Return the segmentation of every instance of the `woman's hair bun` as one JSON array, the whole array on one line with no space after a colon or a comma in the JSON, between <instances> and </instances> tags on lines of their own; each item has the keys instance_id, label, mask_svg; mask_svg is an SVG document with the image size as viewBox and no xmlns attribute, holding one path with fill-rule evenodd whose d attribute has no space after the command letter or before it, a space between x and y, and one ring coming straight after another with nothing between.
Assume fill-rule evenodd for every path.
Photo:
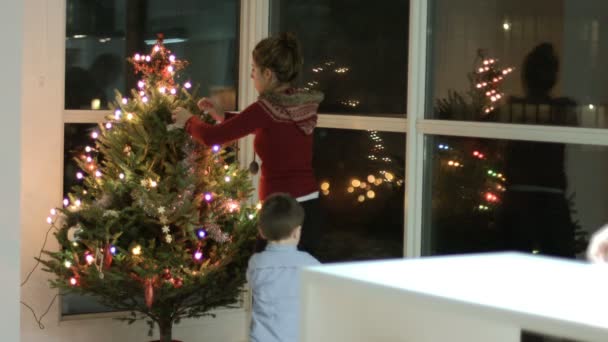
<instances>
[{"instance_id":1,"label":"woman's hair bun","mask_svg":"<svg viewBox=\"0 0 608 342\"><path fill-rule=\"evenodd\" d=\"M279 37L279 41L287 47L291 49L297 49L298 47L298 41L294 33L290 32L282 32Z\"/></svg>"}]
</instances>

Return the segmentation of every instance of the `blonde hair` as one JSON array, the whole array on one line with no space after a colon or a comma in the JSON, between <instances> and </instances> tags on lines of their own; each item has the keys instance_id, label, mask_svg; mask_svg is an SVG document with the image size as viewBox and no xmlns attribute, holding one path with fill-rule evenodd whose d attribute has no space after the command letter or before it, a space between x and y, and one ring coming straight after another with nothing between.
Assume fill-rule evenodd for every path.
<instances>
[{"instance_id":1,"label":"blonde hair","mask_svg":"<svg viewBox=\"0 0 608 342\"><path fill-rule=\"evenodd\" d=\"M266 38L260 41L255 47L252 53L255 64L259 67L269 69L275 74L278 81L282 83L290 83L294 81L302 69L303 62L303 58L301 54L300 45L294 34L289 32L285 32L278 35Z\"/></svg>"}]
</instances>

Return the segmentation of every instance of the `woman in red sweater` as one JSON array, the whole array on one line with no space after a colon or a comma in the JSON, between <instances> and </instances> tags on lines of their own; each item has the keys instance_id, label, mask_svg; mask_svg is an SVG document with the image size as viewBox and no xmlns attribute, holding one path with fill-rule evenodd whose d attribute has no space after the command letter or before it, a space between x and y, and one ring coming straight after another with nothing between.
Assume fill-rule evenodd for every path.
<instances>
[{"instance_id":1,"label":"woman in red sweater","mask_svg":"<svg viewBox=\"0 0 608 342\"><path fill-rule=\"evenodd\" d=\"M295 89L292 85L302 67L303 61L297 40L292 34L284 33L277 37L269 37L259 42L253 50L252 78L256 89L260 95L257 101L246 108L240 114L225 119L223 110L212 101L203 97L198 104L201 110L207 111L220 123L216 125L205 124L200 118L181 108L175 109L173 116L176 126L183 127L195 140L208 146L226 143L254 133L254 150L262 162L259 189L259 197L262 201L271 194L279 192L287 193L298 200L304 208L306 215L302 230L302 236L299 248L313 254L319 235L321 220L318 196L318 188L312 165L313 132L317 121L317 111L319 104L323 99L323 93ZM257 249L262 250L265 244L259 243Z\"/></svg>"}]
</instances>

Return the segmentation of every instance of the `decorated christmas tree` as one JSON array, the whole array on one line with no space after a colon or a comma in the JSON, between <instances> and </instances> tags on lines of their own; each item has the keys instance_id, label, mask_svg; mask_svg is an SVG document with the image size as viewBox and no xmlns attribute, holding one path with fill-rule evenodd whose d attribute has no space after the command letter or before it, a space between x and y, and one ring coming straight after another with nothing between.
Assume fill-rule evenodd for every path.
<instances>
[{"instance_id":1,"label":"decorated christmas tree","mask_svg":"<svg viewBox=\"0 0 608 342\"><path fill-rule=\"evenodd\" d=\"M434 249L430 253L453 253L486 251L500 248L500 238L497 226L497 213L501 206L508 176L505 172L504 142L499 140L439 136L433 138L433 158L432 162L433 208L437 213L433 218L437 233L432 237ZM497 114L506 96L501 90L502 83L506 76L514 72L512 67L501 68L496 58L488 57L485 51L478 50L473 72L468 73L469 89L465 92L450 91L446 98L438 100L435 107L435 114L438 119L489 121Z\"/></svg>"},{"instance_id":2,"label":"decorated christmas tree","mask_svg":"<svg viewBox=\"0 0 608 342\"><path fill-rule=\"evenodd\" d=\"M46 271L55 274L50 284L63 292L95 296L101 303L119 311L131 312L124 319L131 323L139 319L147 319L150 324L159 326L161 342L171 341L172 326L182 319L210 315L210 309L231 305L238 301L245 281L245 269L255 241L257 208L247 204L252 188L248 174L233 163L235 151L225 146L208 147L196 144L182 129L172 129L171 111L178 106L196 111L196 93L189 82L175 82L186 63L177 59L158 39L149 55L134 55L130 62L142 77L129 99L117 93L115 107L107 120L91 135L92 143L75 158L81 170L76 174L81 183L73 187L62 208L52 210L48 222L56 227L55 235L60 247L60 251L47 251L42 261ZM205 115L204 120L213 121Z\"/></svg>"}]
</instances>

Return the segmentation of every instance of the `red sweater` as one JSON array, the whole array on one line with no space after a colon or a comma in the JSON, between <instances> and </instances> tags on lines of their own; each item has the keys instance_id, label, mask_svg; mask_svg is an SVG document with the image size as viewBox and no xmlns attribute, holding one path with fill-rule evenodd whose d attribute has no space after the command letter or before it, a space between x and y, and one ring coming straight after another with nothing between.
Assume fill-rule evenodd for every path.
<instances>
[{"instance_id":1,"label":"red sweater","mask_svg":"<svg viewBox=\"0 0 608 342\"><path fill-rule=\"evenodd\" d=\"M294 197L299 197L313 192L318 191L317 185L312 166L312 154L313 134L306 134L293 122L283 122L273 119L261 103L257 101L238 114L217 125L210 125L203 122L198 117L194 116L187 121L185 129L195 140L208 146L226 143L243 137L251 133L255 134L254 145L254 150L261 160L261 176L259 188L259 197L262 201L269 195L276 192L285 192Z\"/></svg>"}]
</instances>

